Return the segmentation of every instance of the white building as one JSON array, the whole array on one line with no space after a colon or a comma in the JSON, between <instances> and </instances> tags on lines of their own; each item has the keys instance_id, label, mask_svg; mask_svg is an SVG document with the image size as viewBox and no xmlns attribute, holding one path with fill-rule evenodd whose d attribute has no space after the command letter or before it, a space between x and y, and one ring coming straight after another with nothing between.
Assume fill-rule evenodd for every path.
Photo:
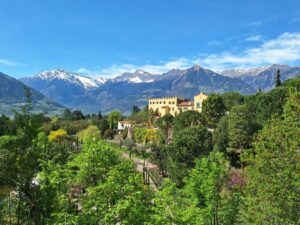
<instances>
[{"instance_id":1,"label":"white building","mask_svg":"<svg viewBox=\"0 0 300 225\"><path fill-rule=\"evenodd\" d=\"M133 123L131 121L125 120L123 121L118 121L118 130L124 130L125 129L133 126Z\"/></svg>"}]
</instances>

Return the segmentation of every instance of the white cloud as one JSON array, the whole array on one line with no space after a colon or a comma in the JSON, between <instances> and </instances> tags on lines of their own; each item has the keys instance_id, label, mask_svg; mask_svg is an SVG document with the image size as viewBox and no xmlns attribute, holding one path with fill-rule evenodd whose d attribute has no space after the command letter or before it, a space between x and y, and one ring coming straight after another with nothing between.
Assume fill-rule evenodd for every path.
<instances>
[{"instance_id":1,"label":"white cloud","mask_svg":"<svg viewBox=\"0 0 300 225\"><path fill-rule=\"evenodd\" d=\"M94 73L92 71L86 68L81 68L76 71L76 72L84 74L89 74L87 75Z\"/></svg>"},{"instance_id":2,"label":"white cloud","mask_svg":"<svg viewBox=\"0 0 300 225\"><path fill-rule=\"evenodd\" d=\"M100 76L110 78L117 76L125 72L133 72L138 69L142 69L153 74L160 74L175 69L184 69L193 66L194 64L198 64L205 68L208 68L216 71L220 71L227 68L240 67L248 68L267 65L276 63L279 64L287 63L288 64L300 62L300 33L289 33L287 32L282 34L277 38L265 41L256 47L247 49L238 53L230 51L225 51L220 53L208 54L200 54L193 58L186 58L184 57L171 60L167 62L162 62L156 65L152 64L136 65L131 64L113 65L107 68L95 71L91 71L85 68L78 69L78 72L82 72L94 76ZM262 38L258 35L260 37L251 36L252 41Z\"/></svg>"},{"instance_id":3,"label":"white cloud","mask_svg":"<svg viewBox=\"0 0 300 225\"><path fill-rule=\"evenodd\" d=\"M262 40L262 36L260 35L253 35L248 37L244 40L247 41L261 41Z\"/></svg>"},{"instance_id":4,"label":"white cloud","mask_svg":"<svg viewBox=\"0 0 300 225\"><path fill-rule=\"evenodd\" d=\"M15 64L15 63L7 60L1 59L0 60L0 64L11 66L14 66Z\"/></svg>"},{"instance_id":5,"label":"white cloud","mask_svg":"<svg viewBox=\"0 0 300 225\"><path fill-rule=\"evenodd\" d=\"M173 69L177 69L181 68L182 69L187 68L191 66L191 62L186 58L179 58L170 61L155 65L151 64L139 65L127 64L117 65L113 65L107 68L96 71L91 71L85 68L80 68L82 69L77 70L77 72L85 73L90 75L97 76L107 77L109 78L114 77L126 72L133 72L137 70L138 69L142 69L150 73L155 74L161 74L165 72L167 72ZM89 73L86 72L89 71Z\"/></svg>"},{"instance_id":6,"label":"white cloud","mask_svg":"<svg viewBox=\"0 0 300 225\"><path fill-rule=\"evenodd\" d=\"M223 52L219 54L212 54L202 58L197 58L196 62L208 68L220 70L225 68L234 67L244 67L259 66L268 64L279 63L291 63L296 62L300 60L300 33L290 33L286 32L288 33L284 33L275 39L266 41L258 47L254 48L251 48L236 54L229 52Z\"/></svg>"}]
</instances>

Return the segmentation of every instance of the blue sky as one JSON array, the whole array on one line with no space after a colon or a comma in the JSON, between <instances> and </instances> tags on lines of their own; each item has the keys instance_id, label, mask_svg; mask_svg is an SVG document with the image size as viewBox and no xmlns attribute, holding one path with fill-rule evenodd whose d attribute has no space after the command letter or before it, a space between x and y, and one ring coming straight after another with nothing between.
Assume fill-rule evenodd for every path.
<instances>
[{"instance_id":1,"label":"blue sky","mask_svg":"<svg viewBox=\"0 0 300 225\"><path fill-rule=\"evenodd\" d=\"M132 71L140 67L154 73L160 73L175 68L185 68L195 64L199 64L204 67L216 70L221 70L225 68L262 66L273 63L285 63L291 65L300 65L300 0L250 0L154 0L53 0L49 1L37 0L16 1L0 0L0 71L16 77L32 75L47 70L58 68L63 68L70 71L78 71L91 76L99 75L108 77L118 75L125 71Z\"/></svg>"}]
</instances>

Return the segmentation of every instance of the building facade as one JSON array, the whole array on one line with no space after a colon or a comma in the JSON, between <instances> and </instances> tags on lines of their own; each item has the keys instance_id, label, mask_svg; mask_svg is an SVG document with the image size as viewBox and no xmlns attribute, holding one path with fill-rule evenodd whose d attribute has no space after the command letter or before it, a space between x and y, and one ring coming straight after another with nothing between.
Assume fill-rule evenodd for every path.
<instances>
[{"instance_id":1,"label":"building facade","mask_svg":"<svg viewBox=\"0 0 300 225\"><path fill-rule=\"evenodd\" d=\"M118 121L118 130L124 130L125 129L133 126L133 122L128 120L124 120L122 121Z\"/></svg>"},{"instance_id":2,"label":"building facade","mask_svg":"<svg viewBox=\"0 0 300 225\"><path fill-rule=\"evenodd\" d=\"M169 113L174 116L175 116L182 112L190 110L194 110L200 112L202 111L202 106L203 102L208 96L202 93L201 93L193 97L195 98L191 101L192 100L176 97L154 98L152 98L148 99L148 104L149 110L153 110L153 111L158 113L159 116L163 116Z\"/></svg>"}]
</instances>

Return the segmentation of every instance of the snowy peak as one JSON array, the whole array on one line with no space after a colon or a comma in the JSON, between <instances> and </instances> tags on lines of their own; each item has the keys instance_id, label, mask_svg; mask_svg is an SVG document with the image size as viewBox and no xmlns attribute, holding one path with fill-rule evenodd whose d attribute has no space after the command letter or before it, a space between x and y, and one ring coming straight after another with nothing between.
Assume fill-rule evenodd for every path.
<instances>
[{"instance_id":1,"label":"snowy peak","mask_svg":"<svg viewBox=\"0 0 300 225\"><path fill-rule=\"evenodd\" d=\"M62 69L56 69L58 70L45 71L33 77L38 77L44 80L51 80L56 79L69 80L74 79L74 74L70 73L67 72Z\"/></svg>"},{"instance_id":2,"label":"snowy peak","mask_svg":"<svg viewBox=\"0 0 300 225\"><path fill-rule=\"evenodd\" d=\"M201 66L198 64L196 64L189 69L191 69L196 71L201 69Z\"/></svg>"},{"instance_id":3,"label":"snowy peak","mask_svg":"<svg viewBox=\"0 0 300 225\"><path fill-rule=\"evenodd\" d=\"M281 64L273 64L268 66L262 67L251 68L249 69L241 68L227 69L221 72L220 74L224 75L224 76L241 78L244 77L253 77L258 76L263 73L267 71L271 70L271 71L280 69L281 71L285 71L291 68L290 66Z\"/></svg>"},{"instance_id":4,"label":"snowy peak","mask_svg":"<svg viewBox=\"0 0 300 225\"><path fill-rule=\"evenodd\" d=\"M92 89L96 88L100 86L106 82L106 79L100 77L94 78L89 77L81 75L81 74L70 72L68 72L62 69L55 69L57 70L45 71L32 77L23 78L22 80L42 80L48 83L58 81L63 81L67 83L75 85L80 86L85 89Z\"/></svg>"},{"instance_id":5,"label":"snowy peak","mask_svg":"<svg viewBox=\"0 0 300 225\"><path fill-rule=\"evenodd\" d=\"M140 75L149 74L149 73L141 69L136 70L133 74L136 75Z\"/></svg>"},{"instance_id":6,"label":"snowy peak","mask_svg":"<svg viewBox=\"0 0 300 225\"><path fill-rule=\"evenodd\" d=\"M249 69L241 68L227 69L219 73L225 76L239 78L237 77L248 76L256 76L260 74L260 73L264 71L269 67L256 67L258 68L253 68Z\"/></svg>"},{"instance_id":7,"label":"snowy peak","mask_svg":"<svg viewBox=\"0 0 300 225\"><path fill-rule=\"evenodd\" d=\"M94 80L96 80L98 83L103 84L108 80L102 77L95 77Z\"/></svg>"},{"instance_id":8,"label":"snowy peak","mask_svg":"<svg viewBox=\"0 0 300 225\"><path fill-rule=\"evenodd\" d=\"M236 77L247 83L257 90L261 90L266 91L270 90L274 87L276 72L277 74L277 70L280 70L281 77L281 81L285 81L285 80L299 76L300 72L300 67L294 67L282 64L273 64L268 66L249 69L243 69L239 70L235 69L231 70L226 70L221 73L222 74L226 76L232 77Z\"/></svg>"},{"instance_id":9,"label":"snowy peak","mask_svg":"<svg viewBox=\"0 0 300 225\"><path fill-rule=\"evenodd\" d=\"M138 83L152 82L156 80L157 75L154 75L145 71L141 69L139 69L132 73L123 73L122 75L118 76L117 77L112 79L113 82L121 82Z\"/></svg>"},{"instance_id":10,"label":"snowy peak","mask_svg":"<svg viewBox=\"0 0 300 225\"><path fill-rule=\"evenodd\" d=\"M79 80L84 87L84 88L89 89L91 89L96 88L105 83L105 80L102 78L93 78L87 77L76 75L75 77Z\"/></svg>"}]
</instances>

